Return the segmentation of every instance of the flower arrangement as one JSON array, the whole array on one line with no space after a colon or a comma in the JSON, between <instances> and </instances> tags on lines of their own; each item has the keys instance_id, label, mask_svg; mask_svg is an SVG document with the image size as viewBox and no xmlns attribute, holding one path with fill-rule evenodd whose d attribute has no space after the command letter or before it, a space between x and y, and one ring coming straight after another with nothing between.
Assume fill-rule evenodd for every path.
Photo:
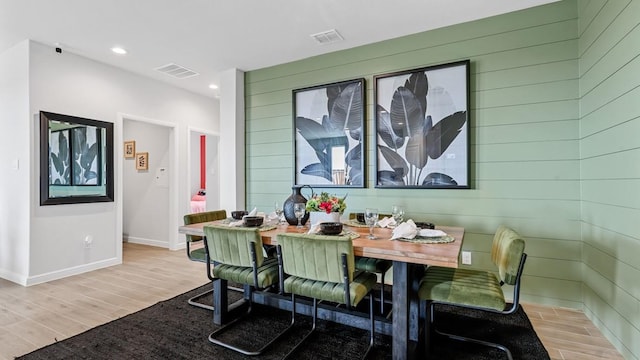
<instances>
[{"instance_id":1,"label":"flower arrangement","mask_svg":"<svg viewBox=\"0 0 640 360\"><path fill-rule=\"evenodd\" d=\"M342 214L346 208L346 194L342 199L334 195L330 195L326 192L321 192L320 195L314 195L307 201L306 206L306 210L310 212L316 211L320 212L321 211L328 213L337 212Z\"/></svg>"}]
</instances>

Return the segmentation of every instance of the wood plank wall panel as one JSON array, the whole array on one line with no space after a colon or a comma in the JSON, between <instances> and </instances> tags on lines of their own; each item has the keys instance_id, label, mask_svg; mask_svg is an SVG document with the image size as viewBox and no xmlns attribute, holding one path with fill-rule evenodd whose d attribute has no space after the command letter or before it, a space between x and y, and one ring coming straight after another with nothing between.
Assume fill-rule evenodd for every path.
<instances>
[{"instance_id":1,"label":"wood plank wall panel","mask_svg":"<svg viewBox=\"0 0 640 360\"><path fill-rule=\"evenodd\" d=\"M493 232L501 224L512 226L526 237L529 256L522 293L526 301L578 308L582 306L581 271L579 149L577 5L574 1L562 1L553 4L391 40L246 73L247 207L270 211L275 201L283 202L289 195L293 177L293 138L291 93L293 89L362 77L366 78L366 159L367 189L331 189L333 193L348 194L348 212L360 211L374 203L383 212L394 204L404 204L410 217L442 224L464 226L466 230L464 248L473 251L473 268L492 268L489 255ZM455 61L471 59L471 190L407 190L374 188L373 75Z\"/></svg>"},{"instance_id":2,"label":"wood plank wall panel","mask_svg":"<svg viewBox=\"0 0 640 360\"><path fill-rule=\"evenodd\" d=\"M640 109L638 102L640 94L640 0L592 0L578 2L579 22L580 117L581 203L583 247L582 253L583 271L583 300L585 312L627 359L640 359L640 288L637 284L640 277L640 229L637 224L640 217Z\"/></svg>"}]
</instances>

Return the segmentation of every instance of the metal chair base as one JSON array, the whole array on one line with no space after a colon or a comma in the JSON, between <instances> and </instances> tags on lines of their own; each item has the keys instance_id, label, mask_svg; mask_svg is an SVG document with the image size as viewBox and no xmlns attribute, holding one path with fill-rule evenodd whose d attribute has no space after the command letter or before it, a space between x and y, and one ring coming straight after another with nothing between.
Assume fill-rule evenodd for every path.
<instances>
[{"instance_id":1,"label":"metal chair base","mask_svg":"<svg viewBox=\"0 0 640 360\"><path fill-rule=\"evenodd\" d=\"M209 296L213 294L213 289L211 289L206 291L192 297L188 299L188 304L197 307L206 309L212 311L215 309L213 305L204 304L197 302L197 300L203 297ZM244 292L244 289L230 286L228 286L227 289L232 290L238 292Z\"/></svg>"},{"instance_id":2,"label":"metal chair base","mask_svg":"<svg viewBox=\"0 0 640 360\"><path fill-rule=\"evenodd\" d=\"M188 299L188 304L197 307L202 308L213 311L214 309L213 305L202 304L202 303L197 302L197 300L203 297L212 295L213 293L213 289L211 289L206 291L192 297Z\"/></svg>"},{"instance_id":3,"label":"metal chair base","mask_svg":"<svg viewBox=\"0 0 640 360\"><path fill-rule=\"evenodd\" d=\"M501 344L486 341L467 337L459 335L443 332L435 328L434 323L434 312L436 303L432 302L428 307L430 313L426 317L426 323L425 332L426 340L425 340L427 347L425 352L429 352L430 340L431 335L430 332L432 331L438 334L449 338L453 340L464 342L468 342L493 348L503 351L507 357L508 360L513 360L512 354L509 349L505 346ZM473 306L468 308L474 308Z\"/></svg>"},{"instance_id":4,"label":"metal chair base","mask_svg":"<svg viewBox=\"0 0 640 360\"><path fill-rule=\"evenodd\" d=\"M253 350L239 347L230 343L224 342L216 338L237 322L246 318L251 314L252 308L252 304L250 300L247 312L229 322L219 329L213 332L209 335L208 340L212 343L226 348L240 353L249 356L256 356L261 354L270 346L284 335L291 329L293 324L290 325L264 345L261 348Z\"/></svg>"},{"instance_id":5,"label":"metal chair base","mask_svg":"<svg viewBox=\"0 0 640 360\"><path fill-rule=\"evenodd\" d=\"M317 299L313 298L313 306L312 327L310 331L281 359L283 360L287 360L312 334L316 329L317 315ZM370 335L369 344L367 349L362 358L363 360L368 358L369 355L374 346L375 328L375 324L373 312L374 304L373 298L373 294L369 294L369 302L370 324ZM294 326L295 321L296 305L295 296L292 292L291 302L292 300L292 316L290 325L287 330Z\"/></svg>"}]
</instances>

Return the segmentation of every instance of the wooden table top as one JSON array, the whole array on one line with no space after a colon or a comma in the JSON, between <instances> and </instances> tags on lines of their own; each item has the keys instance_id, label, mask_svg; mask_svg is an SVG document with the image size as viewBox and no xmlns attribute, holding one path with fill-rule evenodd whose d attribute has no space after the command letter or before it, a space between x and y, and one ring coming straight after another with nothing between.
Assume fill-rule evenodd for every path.
<instances>
[{"instance_id":1,"label":"wooden table top","mask_svg":"<svg viewBox=\"0 0 640 360\"><path fill-rule=\"evenodd\" d=\"M437 244L422 244L403 241L390 240L392 230L385 228L374 228L374 234L378 239L372 240L368 239L368 228L360 227L351 227L346 224L344 228L357 233L361 236L353 240L354 255L411 263L458 268L458 261L464 235L464 228L460 227L439 226L435 227L455 238L454 242ZM302 232L295 227L285 224L280 224L275 229L261 232L263 244L275 245L277 234L285 232ZM179 233L194 235L204 235L203 227L212 224L221 224L222 221L210 222L179 226ZM306 227L303 231L309 231Z\"/></svg>"}]
</instances>

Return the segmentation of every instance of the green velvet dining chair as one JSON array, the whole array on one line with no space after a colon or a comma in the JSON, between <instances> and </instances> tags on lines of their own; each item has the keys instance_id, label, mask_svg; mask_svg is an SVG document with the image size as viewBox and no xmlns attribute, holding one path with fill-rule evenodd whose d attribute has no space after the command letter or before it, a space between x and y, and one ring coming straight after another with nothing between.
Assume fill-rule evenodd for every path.
<instances>
[{"instance_id":1,"label":"green velvet dining chair","mask_svg":"<svg viewBox=\"0 0 640 360\"><path fill-rule=\"evenodd\" d=\"M204 263L209 261L208 260L203 242L202 243L203 237L201 236L186 234L186 251L187 255L190 260ZM225 210L215 210L211 211L188 214L184 215L183 220L185 225L200 223L226 219L227 215ZM210 310L214 310L212 305L203 304L197 301L202 298L209 295L214 291L211 289L197 295L187 300L190 305ZM195 247L193 245L201 245Z\"/></svg>"},{"instance_id":2,"label":"green velvet dining chair","mask_svg":"<svg viewBox=\"0 0 640 360\"><path fill-rule=\"evenodd\" d=\"M280 273L280 288L291 295L292 306L291 315L291 326L295 325L296 303L296 295L308 297L313 299L312 322L312 328L283 359L291 357L316 329L317 317L317 304L318 300L344 305L349 309L356 306L369 294L370 337L368 346L363 358L367 357L374 345L375 328L374 323L373 297L370 293L377 280L376 274L355 269L352 239L347 236L335 236L308 234L282 233L277 235L277 250Z\"/></svg>"},{"instance_id":3,"label":"green velvet dining chair","mask_svg":"<svg viewBox=\"0 0 640 360\"><path fill-rule=\"evenodd\" d=\"M496 348L504 352L509 360L513 359L511 352L506 346L492 342L441 332L435 328L435 306L439 304L445 304L488 312L498 315L508 315L517 311L519 304L521 278L527 255L524 251L525 243L521 236L513 230L501 225L496 232L492 243L491 258L497 269L497 277L494 272L459 268L449 268L433 266L428 267L420 283L418 294L420 299L426 302L427 309L425 337L428 353L431 340L431 333L435 332L455 340L466 341ZM502 287L505 283L513 286L513 296L511 304L507 304Z\"/></svg>"},{"instance_id":4,"label":"green velvet dining chair","mask_svg":"<svg viewBox=\"0 0 640 360\"><path fill-rule=\"evenodd\" d=\"M265 257L262 250L262 240L258 228L233 227L218 225L218 226L204 226L205 239L205 248L208 256L214 264L213 269L208 265L208 275L211 280L221 282L221 286L226 286L227 281L247 285L245 292L245 298L248 302L248 309L244 315L237 317L209 335L209 341L213 343L242 354L251 356L260 355L273 343L288 331L290 327L282 331L262 346L256 349L248 349L220 340L219 336L241 320L247 318L251 314L254 291L277 287L279 283L278 279L278 259Z\"/></svg>"},{"instance_id":5,"label":"green velvet dining chair","mask_svg":"<svg viewBox=\"0 0 640 360\"><path fill-rule=\"evenodd\" d=\"M385 289L385 276L387 272L392 266L392 261L383 259L379 259L366 257L356 256L355 259L355 265L356 269L375 273L380 274L380 313L384 315L385 297L384 299ZM379 214L378 218L382 219L386 217L391 217L391 215L385 214ZM356 219L356 213L352 213L349 215L349 219L352 220Z\"/></svg>"}]
</instances>

